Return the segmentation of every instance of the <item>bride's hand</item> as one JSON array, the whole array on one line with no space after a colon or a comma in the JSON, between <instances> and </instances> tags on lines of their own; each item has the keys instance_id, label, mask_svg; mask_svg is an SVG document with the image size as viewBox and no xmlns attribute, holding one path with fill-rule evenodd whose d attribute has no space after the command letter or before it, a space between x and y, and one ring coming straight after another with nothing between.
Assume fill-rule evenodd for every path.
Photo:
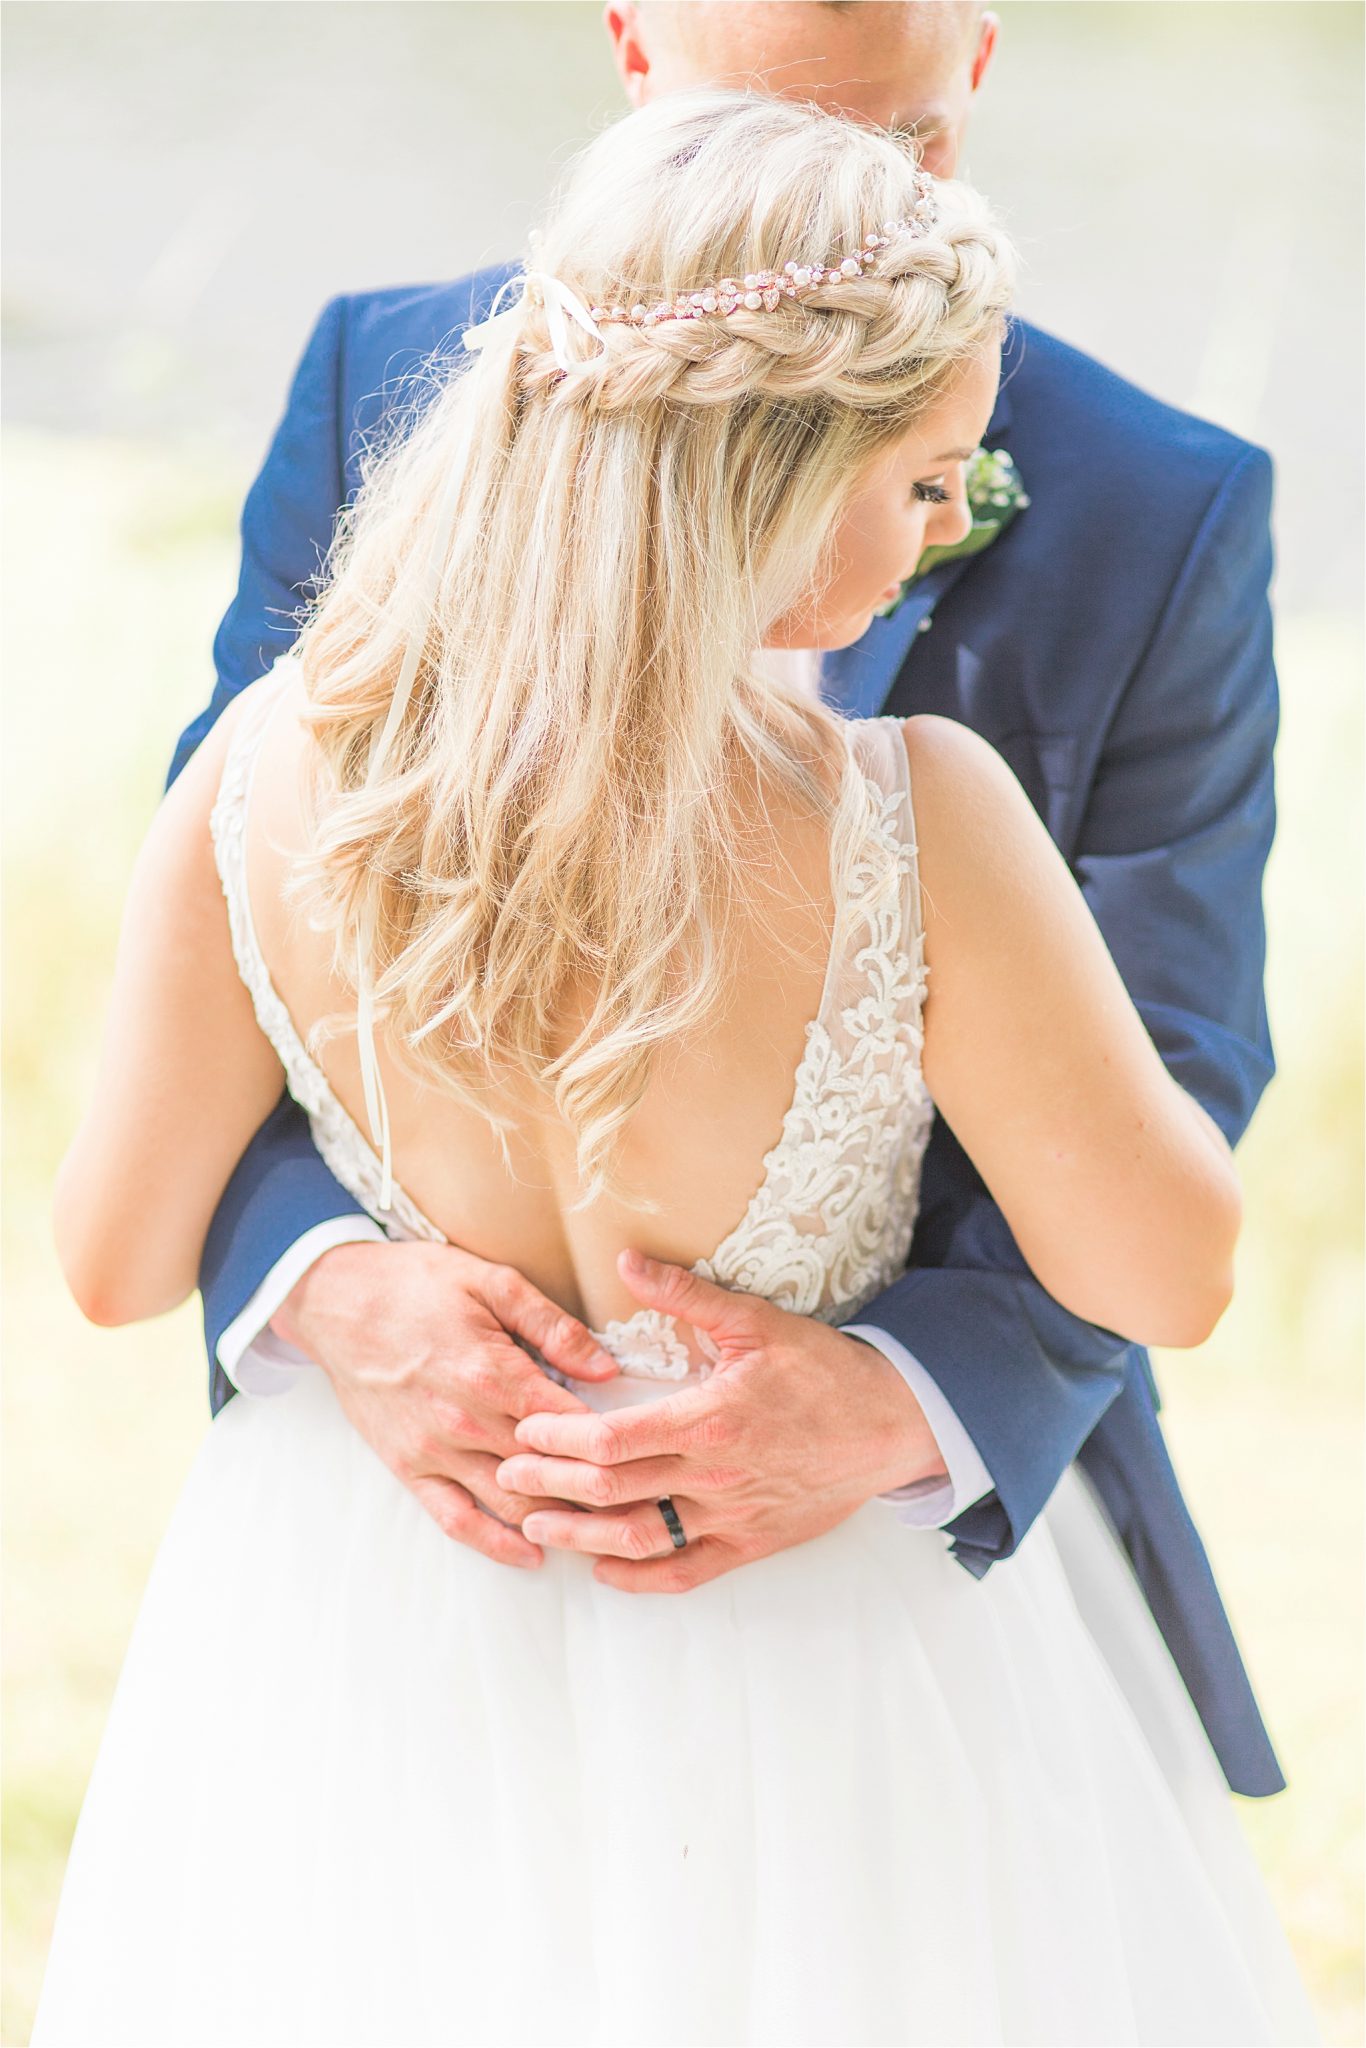
<instances>
[{"instance_id":1,"label":"bride's hand","mask_svg":"<svg viewBox=\"0 0 1366 2048\"><path fill-rule=\"evenodd\" d=\"M445 1244L356 1243L334 1247L310 1267L272 1321L276 1331L326 1370L348 1419L448 1536L501 1562L534 1568L544 1555L517 1527L529 1511L544 1505L499 1484L498 1463L516 1448L514 1425L537 1409L587 1415L584 1403L544 1374L515 1341L520 1336L560 1371L593 1383L613 1377L618 1368L579 1321L556 1306L512 1268L489 1263Z\"/></svg>"},{"instance_id":2,"label":"bride's hand","mask_svg":"<svg viewBox=\"0 0 1366 2048\"><path fill-rule=\"evenodd\" d=\"M718 1367L703 1384L657 1401L615 1410L528 1414L514 1428L516 1450L496 1469L500 1484L541 1500L523 1527L539 1543L597 1554L596 1579L627 1591L686 1591L738 1566L823 1534L879 1493L944 1476L939 1449L919 1404L902 1376L875 1348L816 1320L787 1313L755 1297L727 1291L683 1269L626 1253L618 1268L635 1298L707 1333L719 1355ZM676 1550L657 1502L669 1495L688 1541ZM580 1502L593 1514L559 1505Z\"/></svg>"}]
</instances>

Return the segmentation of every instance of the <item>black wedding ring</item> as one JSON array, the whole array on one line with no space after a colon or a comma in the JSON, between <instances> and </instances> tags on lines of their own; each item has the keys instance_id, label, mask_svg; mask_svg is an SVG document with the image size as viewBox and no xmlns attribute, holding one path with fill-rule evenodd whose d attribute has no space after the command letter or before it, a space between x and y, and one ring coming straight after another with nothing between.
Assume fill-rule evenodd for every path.
<instances>
[{"instance_id":1,"label":"black wedding ring","mask_svg":"<svg viewBox=\"0 0 1366 2048\"><path fill-rule=\"evenodd\" d=\"M684 1548L688 1540L672 1500L668 1497L664 1497L657 1503L670 1534L674 1548L679 1549Z\"/></svg>"}]
</instances>

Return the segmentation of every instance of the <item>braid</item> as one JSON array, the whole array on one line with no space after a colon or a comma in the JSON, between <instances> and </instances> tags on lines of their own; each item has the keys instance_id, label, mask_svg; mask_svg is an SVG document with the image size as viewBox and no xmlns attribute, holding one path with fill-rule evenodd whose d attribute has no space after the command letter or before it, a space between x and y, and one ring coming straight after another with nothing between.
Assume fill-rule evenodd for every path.
<instances>
[{"instance_id":1,"label":"braid","mask_svg":"<svg viewBox=\"0 0 1366 2048\"><path fill-rule=\"evenodd\" d=\"M740 307L725 317L681 319L646 325L616 321L600 326L603 349L567 378L553 354L544 309L528 304L518 340L517 382L524 394L549 396L555 404L615 412L665 403L674 406L727 406L748 398L790 401L823 397L856 410L884 410L891 399L925 394L942 381L942 374L982 341L988 319L1004 310L1007 296L1002 237L979 202L953 207L941 229L889 249L876 274L826 284L766 311Z\"/></svg>"}]
</instances>

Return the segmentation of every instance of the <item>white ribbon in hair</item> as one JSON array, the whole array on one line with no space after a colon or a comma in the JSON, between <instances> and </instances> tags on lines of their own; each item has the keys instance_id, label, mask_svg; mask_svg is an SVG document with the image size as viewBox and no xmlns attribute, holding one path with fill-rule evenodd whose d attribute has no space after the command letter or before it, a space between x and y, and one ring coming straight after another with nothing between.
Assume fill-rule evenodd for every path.
<instances>
[{"instance_id":1,"label":"white ribbon in hair","mask_svg":"<svg viewBox=\"0 0 1366 2048\"><path fill-rule=\"evenodd\" d=\"M517 305L498 310L498 301L513 279L508 280L495 297L493 309L484 321L464 331L463 342L467 350L478 351L519 314L532 285L539 291L546 313L553 356L558 367L568 376L582 371L588 364L569 353L569 319L598 343L597 354L606 353L607 344L589 310L575 293L552 273L532 269L523 275L524 298Z\"/></svg>"}]
</instances>

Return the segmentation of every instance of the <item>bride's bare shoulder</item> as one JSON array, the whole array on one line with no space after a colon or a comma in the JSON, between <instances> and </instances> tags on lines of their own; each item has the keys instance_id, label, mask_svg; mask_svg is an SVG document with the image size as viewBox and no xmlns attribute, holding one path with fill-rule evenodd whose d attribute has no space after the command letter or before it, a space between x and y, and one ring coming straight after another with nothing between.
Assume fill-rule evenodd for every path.
<instances>
[{"instance_id":1,"label":"bride's bare shoulder","mask_svg":"<svg viewBox=\"0 0 1366 2048\"><path fill-rule=\"evenodd\" d=\"M1012 772L998 751L974 729L958 721L938 714L918 714L900 722L919 812L921 802L936 803L948 798L961 799L1016 783Z\"/></svg>"},{"instance_id":2,"label":"bride's bare shoulder","mask_svg":"<svg viewBox=\"0 0 1366 2048\"><path fill-rule=\"evenodd\" d=\"M927 895L943 916L957 909L970 911L980 896L998 903L1018 895L1021 882L1056 857L1032 803L1007 762L986 739L962 722L927 713L903 721L921 873Z\"/></svg>"}]
</instances>

